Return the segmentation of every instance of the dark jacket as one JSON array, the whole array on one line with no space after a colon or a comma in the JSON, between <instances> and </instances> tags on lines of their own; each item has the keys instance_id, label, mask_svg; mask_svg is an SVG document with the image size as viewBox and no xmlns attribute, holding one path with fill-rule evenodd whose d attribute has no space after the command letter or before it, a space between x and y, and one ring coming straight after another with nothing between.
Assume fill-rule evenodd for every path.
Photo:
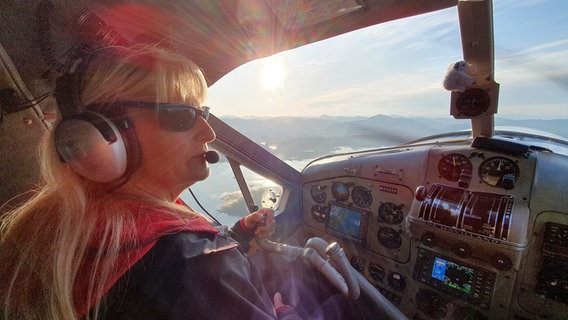
<instances>
[{"instance_id":1,"label":"dark jacket","mask_svg":"<svg viewBox=\"0 0 568 320\"><path fill-rule=\"evenodd\" d=\"M249 320L276 319L272 297L264 288L260 272L238 245L234 237L246 246L253 235L247 235L237 223L229 232L224 227L219 234L205 233L182 232L162 237L147 254L130 269L111 289L103 299L101 306L102 319L246 319ZM278 311L278 319L294 320L300 318L293 309L284 307Z\"/></svg>"}]
</instances>

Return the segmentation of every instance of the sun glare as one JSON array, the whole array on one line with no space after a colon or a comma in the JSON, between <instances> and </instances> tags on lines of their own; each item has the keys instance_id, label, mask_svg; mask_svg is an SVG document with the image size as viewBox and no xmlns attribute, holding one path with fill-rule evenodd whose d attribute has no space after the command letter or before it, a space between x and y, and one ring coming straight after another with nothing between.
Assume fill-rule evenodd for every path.
<instances>
[{"instance_id":1,"label":"sun glare","mask_svg":"<svg viewBox=\"0 0 568 320\"><path fill-rule=\"evenodd\" d=\"M274 91L279 88L281 88L286 77L286 70L284 64L281 59L274 57L269 57L264 60L262 65L262 69L261 84L263 89Z\"/></svg>"}]
</instances>

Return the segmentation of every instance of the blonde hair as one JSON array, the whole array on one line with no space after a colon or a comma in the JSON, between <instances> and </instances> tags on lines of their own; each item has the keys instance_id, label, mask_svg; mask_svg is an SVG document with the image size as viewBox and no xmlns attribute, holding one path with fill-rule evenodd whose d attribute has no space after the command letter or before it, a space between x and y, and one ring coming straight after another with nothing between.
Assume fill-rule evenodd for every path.
<instances>
[{"instance_id":1,"label":"blonde hair","mask_svg":"<svg viewBox=\"0 0 568 320\"><path fill-rule=\"evenodd\" d=\"M61 162L55 150L52 131L42 139L40 156L43 185L33 192L33 196L22 205L4 215L0 228L0 281L3 287L0 293L0 306L6 319L77 319L73 296L74 284L90 243L95 236L101 241L94 266L89 275L90 283L85 296L101 298L104 292L103 286L111 272L115 261L100 258L106 249L116 253L120 246L120 236L125 227L134 227L134 221L122 201L113 201L116 197L112 191L95 195L89 187L92 183L80 177L66 164ZM203 73L195 64L183 56L153 45L138 45L128 48L112 48L112 54L101 52L92 59L82 78L82 102L86 104L124 99L163 102L185 102L200 106L205 97L207 86ZM160 204L177 209L170 213L179 215L180 209L174 204ZM100 309L97 303L92 318L97 318Z\"/></svg>"}]
</instances>

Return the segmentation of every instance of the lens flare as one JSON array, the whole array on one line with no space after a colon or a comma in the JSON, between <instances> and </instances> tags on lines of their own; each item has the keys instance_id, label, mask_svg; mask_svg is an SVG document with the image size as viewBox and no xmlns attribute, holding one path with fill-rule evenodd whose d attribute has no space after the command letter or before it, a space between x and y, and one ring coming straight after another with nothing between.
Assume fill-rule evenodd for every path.
<instances>
[{"instance_id":1,"label":"lens flare","mask_svg":"<svg viewBox=\"0 0 568 320\"><path fill-rule=\"evenodd\" d=\"M266 90L274 91L282 87L286 77L286 69L284 64L282 60L276 57L269 57L263 61L262 69L261 84L262 88Z\"/></svg>"}]
</instances>

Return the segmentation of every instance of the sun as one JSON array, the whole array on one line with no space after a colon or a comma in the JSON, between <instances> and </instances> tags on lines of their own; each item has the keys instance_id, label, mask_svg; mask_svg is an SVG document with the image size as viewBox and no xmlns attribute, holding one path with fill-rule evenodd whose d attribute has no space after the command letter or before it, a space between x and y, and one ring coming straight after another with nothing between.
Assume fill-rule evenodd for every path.
<instances>
[{"instance_id":1,"label":"sun","mask_svg":"<svg viewBox=\"0 0 568 320\"><path fill-rule=\"evenodd\" d=\"M271 57L264 59L262 64L261 77L261 85L263 89L273 91L277 89L282 87L286 76L286 70L285 66L283 62L280 58L276 57Z\"/></svg>"}]
</instances>

